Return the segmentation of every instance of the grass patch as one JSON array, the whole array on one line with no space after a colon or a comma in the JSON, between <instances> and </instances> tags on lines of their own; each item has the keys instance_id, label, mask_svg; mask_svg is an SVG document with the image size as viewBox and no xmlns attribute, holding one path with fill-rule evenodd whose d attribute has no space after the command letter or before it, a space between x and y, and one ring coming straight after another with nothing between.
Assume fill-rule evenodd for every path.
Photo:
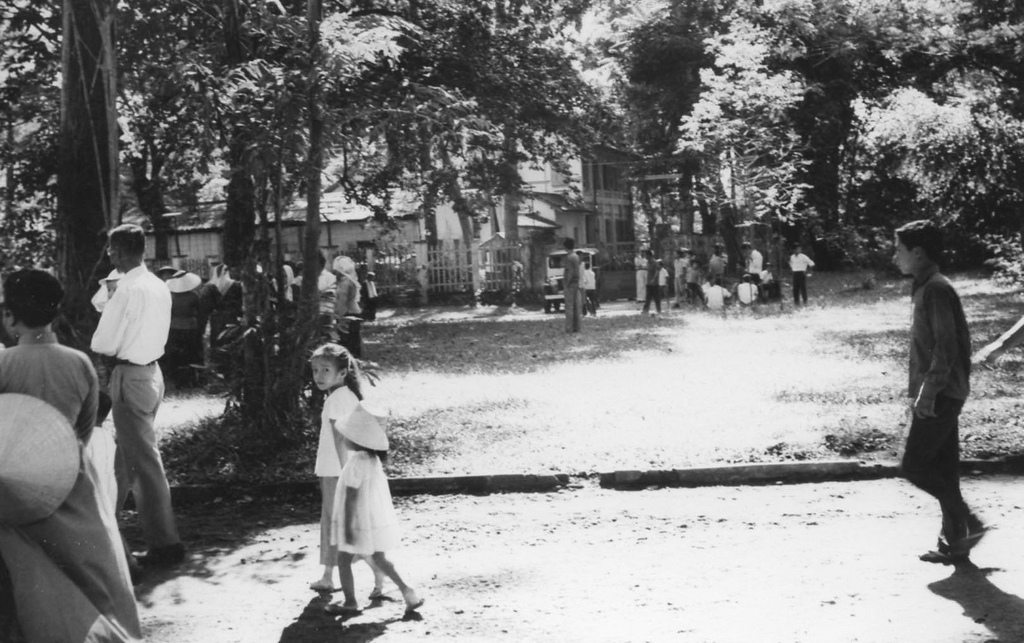
<instances>
[{"instance_id":1,"label":"grass patch","mask_svg":"<svg viewBox=\"0 0 1024 643\"><path fill-rule=\"evenodd\" d=\"M563 315L496 307L411 310L398 315L383 312L379 322L365 326L366 355L380 364L381 381L368 394L391 408L391 452L386 468L391 476L556 471L584 474L617 469L686 467L728 462L797 461L840 457L876 459L893 457L900 444L906 404L906 365L910 313L909 282L877 275L874 289L863 289L864 273L816 273L809 284L811 305L794 311L788 301L762 306L752 315L732 309L725 317L689 310L652 318L640 316L635 302L606 303L597 319L586 318L580 335L565 335ZM243 433L226 419L180 426L163 444L169 477L178 482L311 479L318 427L313 421L301 445L271 452L244 443ZM965 458L1024 454L1019 392L1024 384L1024 358L1013 354L996 370L977 369L972 378L973 393L964 410L961 433ZM963 298L976 349L1000 334L1024 312L1024 298L976 274L953 277Z\"/></svg>"}]
</instances>

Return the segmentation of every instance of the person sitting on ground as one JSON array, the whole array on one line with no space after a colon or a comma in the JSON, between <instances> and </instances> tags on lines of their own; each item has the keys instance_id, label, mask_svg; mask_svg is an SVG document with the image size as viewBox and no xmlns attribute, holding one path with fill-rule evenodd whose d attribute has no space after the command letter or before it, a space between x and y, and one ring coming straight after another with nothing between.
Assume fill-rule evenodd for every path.
<instances>
[{"instance_id":1,"label":"person sitting on ground","mask_svg":"<svg viewBox=\"0 0 1024 643\"><path fill-rule=\"evenodd\" d=\"M735 287L734 291L738 301L743 306L749 306L755 303L758 298L758 288L752 283L751 276L744 274L742 280Z\"/></svg>"},{"instance_id":2,"label":"person sitting on ground","mask_svg":"<svg viewBox=\"0 0 1024 643\"><path fill-rule=\"evenodd\" d=\"M724 312L726 302L731 296L729 292L723 287L721 279L716 278L705 285L703 292L706 309L716 312Z\"/></svg>"}]
</instances>

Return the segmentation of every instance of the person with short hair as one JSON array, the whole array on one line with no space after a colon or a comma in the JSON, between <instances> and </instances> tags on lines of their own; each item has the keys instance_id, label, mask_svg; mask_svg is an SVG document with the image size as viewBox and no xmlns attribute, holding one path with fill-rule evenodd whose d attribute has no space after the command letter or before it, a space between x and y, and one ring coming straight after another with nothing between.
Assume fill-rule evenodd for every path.
<instances>
[{"instance_id":1,"label":"person with short hair","mask_svg":"<svg viewBox=\"0 0 1024 643\"><path fill-rule=\"evenodd\" d=\"M584 295L583 304L583 313L584 317L588 312L596 318L597 305L598 305L596 276L591 263L581 263L582 268L581 275L581 287Z\"/></svg>"},{"instance_id":2,"label":"person with short hair","mask_svg":"<svg viewBox=\"0 0 1024 643\"><path fill-rule=\"evenodd\" d=\"M567 236L562 243L567 252L564 265L563 276L563 282L565 313L565 329L567 333L576 333L580 331L582 312L582 294L580 290L580 269L581 261L575 250L575 240Z\"/></svg>"},{"instance_id":3,"label":"person with short hair","mask_svg":"<svg viewBox=\"0 0 1024 643\"><path fill-rule=\"evenodd\" d=\"M928 219L908 223L896 230L893 262L902 274L913 278L912 295L913 311L909 363L909 393L912 414L902 462L903 473L910 482L938 500L943 515L937 549L919 557L925 562L950 563L966 561L970 551L986 533L986 528L962 498L959 477L959 416L970 389L971 342L968 326L958 294L948 279L939 270L943 247L942 231Z\"/></svg>"},{"instance_id":4,"label":"person with short hair","mask_svg":"<svg viewBox=\"0 0 1024 643\"><path fill-rule=\"evenodd\" d=\"M726 259L724 255L724 248L722 244L715 244L712 255L708 263L708 277L710 282L713 283L715 279L721 280L724 279L726 266Z\"/></svg>"},{"instance_id":5,"label":"person with short hair","mask_svg":"<svg viewBox=\"0 0 1024 643\"><path fill-rule=\"evenodd\" d=\"M673 263L674 299L673 308L681 308L684 297L688 297L687 288L687 277L689 266L690 253L688 248L679 248L677 251L677 256Z\"/></svg>"},{"instance_id":6,"label":"person with short hair","mask_svg":"<svg viewBox=\"0 0 1024 643\"><path fill-rule=\"evenodd\" d=\"M751 276L751 283L757 285L760 283L763 258L760 252L752 247L751 242L744 242L740 245L745 258L744 273Z\"/></svg>"},{"instance_id":7,"label":"person with short hair","mask_svg":"<svg viewBox=\"0 0 1024 643\"><path fill-rule=\"evenodd\" d=\"M793 279L793 293L794 305L800 306L801 298L804 305L807 305L807 278L810 268L814 267L815 263L802 252L802 247L799 243L794 245L793 252L789 259L789 263Z\"/></svg>"},{"instance_id":8,"label":"person with short hair","mask_svg":"<svg viewBox=\"0 0 1024 643\"><path fill-rule=\"evenodd\" d=\"M6 569L10 593L0 586L0 640L55 641L135 641L142 635L125 552L117 526L113 501L103 488L115 474L109 457L115 450L113 436L96 430L100 386L91 360L82 352L59 344L52 327L65 292L57 279L45 271L32 269L12 272L4 282L2 325L17 345L0 352L0 392L7 401L15 394L40 399L65 418L77 437L74 481L67 496L50 506L48 515L0 521L0 568ZM4 486L4 476L0 476L0 507L6 511L16 506ZM43 430L19 424L6 430L39 431ZM48 453L47 466L57 466L56 454Z\"/></svg>"},{"instance_id":9,"label":"person with short hair","mask_svg":"<svg viewBox=\"0 0 1024 643\"><path fill-rule=\"evenodd\" d=\"M651 316L661 313L661 291L659 285L659 280L660 268L652 250L648 249L645 251L646 267L645 299L641 315L647 314L650 309L650 305L653 301L656 307L656 312L650 311Z\"/></svg>"},{"instance_id":10,"label":"person with short hair","mask_svg":"<svg viewBox=\"0 0 1024 643\"><path fill-rule=\"evenodd\" d=\"M93 352L111 357L114 364L109 385L119 454L117 459L118 507L122 507L130 490L133 494L148 551L135 557L142 566L160 567L178 564L184 559L185 549L179 536L171 501L170 491L158 445L154 422L164 394L164 378L157 360L163 355L168 338L171 318L171 294L165 283L149 271L144 263L145 235L141 227L126 223L111 230L108 236L108 253L114 266L123 275L103 311L91 343Z\"/></svg>"},{"instance_id":11,"label":"person with short hair","mask_svg":"<svg viewBox=\"0 0 1024 643\"><path fill-rule=\"evenodd\" d=\"M759 292L757 286L753 284L749 274L744 274L742 278L741 282L737 284L734 291L738 302L744 306L752 306L758 299Z\"/></svg>"},{"instance_id":12,"label":"person with short hair","mask_svg":"<svg viewBox=\"0 0 1024 643\"><path fill-rule=\"evenodd\" d=\"M706 308L711 311L724 313L726 300L731 299L731 294L722 285L722 281L720 278L710 279L703 289L704 300Z\"/></svg>"}]
</instances>

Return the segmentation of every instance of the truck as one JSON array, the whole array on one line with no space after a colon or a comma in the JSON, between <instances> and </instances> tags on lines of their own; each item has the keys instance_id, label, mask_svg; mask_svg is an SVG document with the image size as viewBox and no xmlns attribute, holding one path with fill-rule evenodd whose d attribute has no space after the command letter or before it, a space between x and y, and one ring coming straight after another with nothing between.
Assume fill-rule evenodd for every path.
<instances>
[{"instance_id":1,"label":"truck","mask_svg":"<svg viewBox=\"0 0 1024 643\"><path fill-rule=\"evenodd\" d=\"M568 251L564 250L557 250L548 254L546 265L546 270L544 290L544 313L557 312L564 303L564 287L563 278L565 261ZM593 268L598 250L591 248L582 248L574 250L581 260L581 267Z\"/></svg>"}]
</instances>

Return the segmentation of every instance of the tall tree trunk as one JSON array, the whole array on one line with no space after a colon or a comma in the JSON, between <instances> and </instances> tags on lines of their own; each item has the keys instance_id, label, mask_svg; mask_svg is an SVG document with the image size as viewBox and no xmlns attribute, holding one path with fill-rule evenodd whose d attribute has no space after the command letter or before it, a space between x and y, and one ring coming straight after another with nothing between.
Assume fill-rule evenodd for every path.
<instances>
[{"instance_id":1,"label":"tall tree trunk","mask_svg":"<svg viewBox=\"0 0 1024 643\"><path fill-rule=\"evenodd\" d=\"M256 197L255 186L248 163L248 144L245 126L238 126L231 131L227 157L230 168L222 242L225 263L231 266L241 266L248 255L256 233L255 210ZM245 42L242 29L244 19L242 4L237 0L224 0L224 32L228 66L243 64L247 57Z\"/></svg>"},{"instance_id":2,"label":"tall tree trunk","mask_svg":"<svg viewBox=\"0 0 1024 643\"><path fill-rule=\"evenodd\" d=\"M306 171L307 195L307 207L304 234L304 251L300 301L298 302L299 320L317 320L319 313L318 289L320 241L320 208L322 188L323 148L323 134L324 126L319 72L320 22L322 14L321 0L308 0L307 15L310 44L310 84L308 90L309 128L309 145ZM312 338L312 328L305 338Z\"/></svg>"},{"instance_id":3,"label":"tall tree trunk","mask_svg":"<svg viewBox=\"0 0 1024 643\"><path fill-rule=\"evenodd\" d=\"M501 186L503 194L503 222L506 241L511 244L517 245L519 241L518 217L521 197L520 178L518 163L518 139L513 128L509 125L505 132L504 167L504 175L501 181Z\"/></svg>"},{"instance_id":4,"label":"tall tree trunk","mask_svg":"<svg viewBox=\"0 0 1024 643\"><path fill-rule=\"evenodd\" d=\"M95 314L89 302L91 288L98 276L105 240L103 231L115 223L119 209L118 188L118 138L116 104L116 59L114 45L114 0L65 0L63 6L62 94L57 196L57 267L67 293L62 309L72 328L80 334L76 342L82 345L95 320Z\"/></svg>"}]
</instances>

